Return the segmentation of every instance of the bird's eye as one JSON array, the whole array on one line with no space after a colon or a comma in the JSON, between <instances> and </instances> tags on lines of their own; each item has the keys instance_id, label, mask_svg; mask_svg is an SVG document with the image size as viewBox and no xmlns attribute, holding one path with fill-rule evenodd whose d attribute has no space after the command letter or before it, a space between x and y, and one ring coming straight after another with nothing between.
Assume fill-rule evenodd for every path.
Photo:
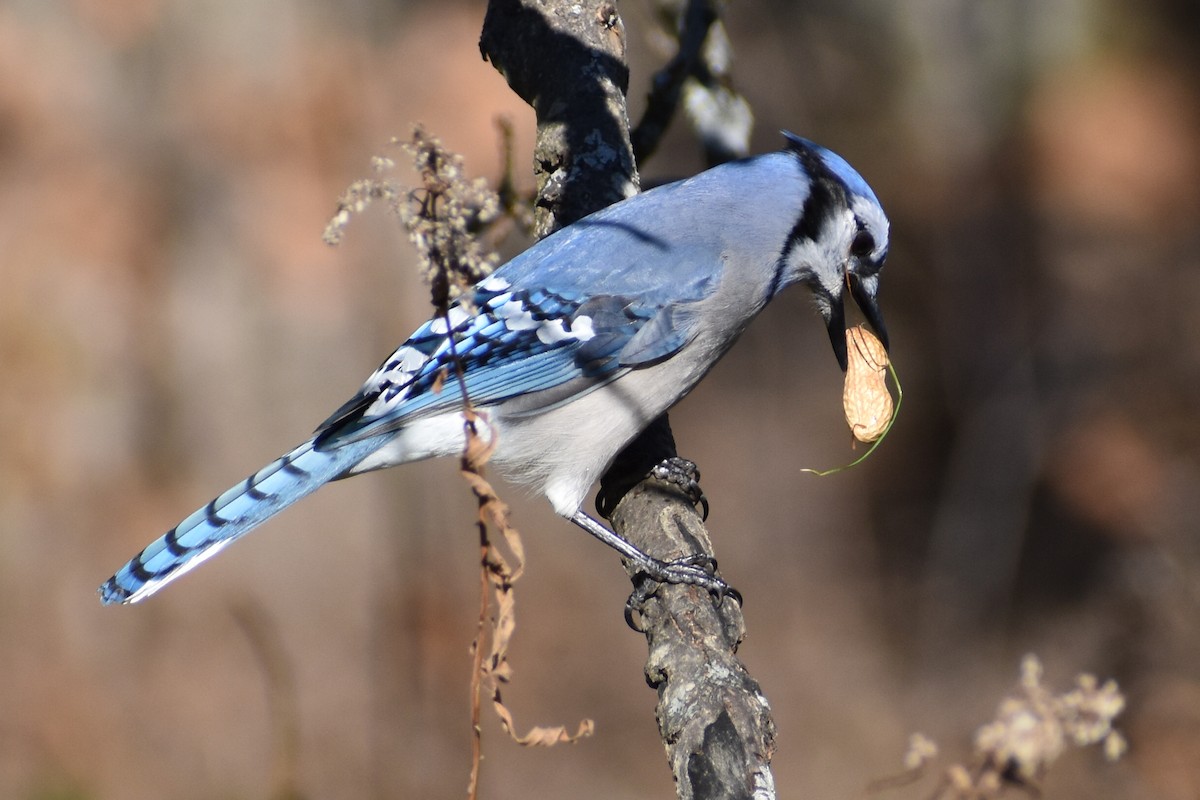
<instances>
[{"instance_id":1,"label":"bird's eye","mask_svg":"<svg viewBox=\"0 0 1200 800\"><path fill-rule=\"evenodd\" d=\"M869 255L875 250L876 244L872 235L868 232L864 230L860 230L855 236L850 247L850 254L859 258L863 258Z\"/></svg>"}]
</instances>

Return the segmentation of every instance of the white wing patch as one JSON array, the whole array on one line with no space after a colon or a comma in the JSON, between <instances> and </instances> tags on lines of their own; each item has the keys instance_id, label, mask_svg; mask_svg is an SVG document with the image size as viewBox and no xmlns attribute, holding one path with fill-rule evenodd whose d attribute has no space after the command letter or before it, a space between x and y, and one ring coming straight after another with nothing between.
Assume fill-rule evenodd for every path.
<instances>
[{"instance_id":1,"label":"white wing patch","mask_svg":"<svg viewBox=\"0 0 1200 800\"><path fill-rule=\"evenodd\" d=\"M541 323L534 319L530 310L521 300L512 299L507 302L494 308L494 315L505 322L505 326L511 331L518 332L537 328Z\"/></svg>"},{"instance_id":2,"label":"white wing patch","mask_svg":"<svg viewBox=\"0 0 1200 800\"><path fill-rule=\"evenodd\" d=\"M543 321L538 328L536 335L541 342L551 345L568 340L588 341L595 336L591 318L585 315L579 317L567 328L567 321L562 318L551 319Z\"/></svg>"},{"instance_id":3,"label":"white wing patch","mask_svg":"<svg viewBox=\"0 0 1200 800\"><path fill-rule=\"evenodd\" d=\"M415 348L408 346L402 346L397 350L392 359L400 371L406 373L414 372L422 366L427 358L426 354Z\"/></svg>"},{"instance_id":4,"label":"white wing patch","mask_svg":"<svg viewBox=\"0 0 1200 800\"><path fill-rule=\"evenodd\" d=\"M493 274L478 284L479 289L489 292L502 292L508 289L511 285L509 281L497 275Z\"/></svg>"},{"instance_id":5,"label":"white wing patch","mask_svg":"<svg viewBox=\"0 0 1200 800\"><path fill-rule=\"evenodd\" d=\"M595 336L595 332L592 317L585 315L579 315L571 324L571 334L577 339L581 341L587 341L591 339Z\"/></svg>"},{"instance_id":6,"label":"white wing patch","mask_svg":"<svg viewBox=\"0 0 1200 800\"><path fill-rule=\"evenodd\" d=\"M431 332L438 335L444 335L451 329L456 329L470 318L470 314L460 306L452 306L448 311L449 323L449 327L445 316L438 316L431 320L430 327Z\"/></svg>"},{"instance_id":7,"label":"white wing patch","mask_svg":"<svg viewBox=\"0 0 1200 800\"><path fill-rule=\"evenodd\" d=\"M568 338L573 338L571 333L566 330L565 323L563 319L545 320L538 328L536 334L539 340L546 344L553 344L564 340Z\"/></svg>"}]
</instances>

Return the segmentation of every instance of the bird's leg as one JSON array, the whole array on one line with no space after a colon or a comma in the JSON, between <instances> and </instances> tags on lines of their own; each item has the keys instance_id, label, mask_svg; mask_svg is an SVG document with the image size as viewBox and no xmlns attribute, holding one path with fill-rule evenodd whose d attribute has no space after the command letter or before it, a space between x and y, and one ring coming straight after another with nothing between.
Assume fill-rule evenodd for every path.
<instances>
[{"instance_id":1,"label":"bird's leg","mask_svg":"<svg viewBox=\"0 0 1200 800\"><path fill-rule=\"evenodd\" d=\"M703 555L695 555L669 561L662 561L647 554L606 527L598 521L580 510L571 517L571 521L619 553L626 559L636 564L639 570L652 580L659 583L686 584L698 586L721 599L728 594L737 594L723 580L716 576L716 564L714 559Z\"/></svg>"},{"instance_id":2,"label":"bird's leg","mask_svg":"<svg viewBox=\"0 0 1200 800\"><path fill-rule=\"evenodd\" d=\"M600 489L596 497L596 508L605 518L611 518L621 501L630 490L646 478L682 493L707 516L708 504L699 486L699 471L694 462L678 457L666 414L654 420L632 443L624 448L601 478ZM633 629L640 630L633 617L647 598L655 594L662 583L698 585L716 596L718 604L729 594L741 605L741 595L717 576L717 563L711 556L700 553L669 561L663 561L652 557L596 520L579 510L571 517L572 521L617 551L636 566L633 577L635 588L626 605L626 620Z\"/></svg>"}]
</instances>

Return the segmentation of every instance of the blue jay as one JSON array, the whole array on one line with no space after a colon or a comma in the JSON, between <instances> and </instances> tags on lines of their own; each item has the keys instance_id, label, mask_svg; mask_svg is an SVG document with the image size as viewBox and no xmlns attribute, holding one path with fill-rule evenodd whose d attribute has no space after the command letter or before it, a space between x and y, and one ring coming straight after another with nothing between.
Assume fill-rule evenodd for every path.
<instances>
[{"instance_id":1,"label":"blue jay","mask_svg":"<svg viewBox=\"0 0 1200 800\"><path fill-rule=\"evenodd\" d=\"M584 218L537 243L475 285L472 299L425 323L372 374L356 395L330 416L308 440L212 500L135 556L99 589L104 604L140 602L282 510L332 480L422 459L461 454L465 441L461 394L450 381L442 390L440 378L458 358L469 396L497 443L491 461L507 478L542 492L555 511L633 560L658 580L724 587L707 566L651 559L581 509L587 493L622 448L695 386L769 301L783 289L798 282L811 290L843 371L847 367L843 297L846 288L886 345L877 299L879 272L889 249L889 223L872 189L840 155L789 133L784 150L718 166L693 177L639 194Z\"/></svg>"}]
</instances>

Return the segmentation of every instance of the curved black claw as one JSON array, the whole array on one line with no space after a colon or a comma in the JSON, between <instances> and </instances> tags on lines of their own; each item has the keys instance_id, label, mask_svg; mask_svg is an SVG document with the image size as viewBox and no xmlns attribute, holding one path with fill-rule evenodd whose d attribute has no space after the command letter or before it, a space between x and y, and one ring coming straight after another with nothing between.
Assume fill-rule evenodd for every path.
<instances>
[{"instance_id":1,"label":"curved black claw","mask_svg":"<svg viewBox=\"0 0 1200 800\"><path fill-rule=\"evenodd\" d=\"M600 515L606 519L611 519L617 505L629 487L622 487L622 491L610 491L608 487L602 485L598 491L595 498L595 506Z\"/></svg>"},{"instance_id":2,"label":"curved black claw","mask_svg":"<svg viewBox=\"0 0 1200 800\"><path fill-rule=\"evenodd\" d=\"M636 577L637 581L635 587L627 599L624 610L624 617L628 627L638 633L645 633L645 628L641 623L641 609L647 600L656 593L661 584L644 573L638 573Z\"/></svg>"},{"instance_id":3,"label":"curved black claw","mask_svg":"<svg viewBox=\"0 0 1200 800\"><path fill-rule=\"evenodd\" d=\"M693 504L701 507L702 519L707 520L709 509L709 504L700 486L700 472L695 462L676 456L672 456L661 461L651 470L650 477L677 488L685 494Z\"/></svg>"}]
</instances>

